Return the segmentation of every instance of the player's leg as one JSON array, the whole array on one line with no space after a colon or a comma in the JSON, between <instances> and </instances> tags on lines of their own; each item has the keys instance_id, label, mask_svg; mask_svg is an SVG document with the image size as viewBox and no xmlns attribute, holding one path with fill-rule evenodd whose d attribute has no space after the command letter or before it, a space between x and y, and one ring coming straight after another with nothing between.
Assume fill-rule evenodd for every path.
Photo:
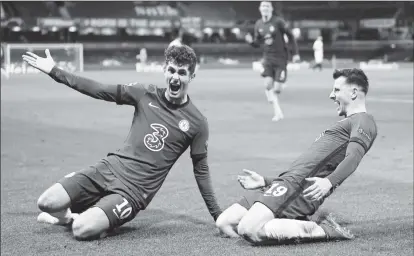
<instances>
[{"instance_id":1,"label":"player's leg","mask_svg":"<svg viewBox=\"0 0 414 256\"><path fill-rule=\"evenodd\" d=\"M299 192L302 191L290 183L282 180L278 180L276 185L272 186L266 191L262 197L256 200L257 201L245 216L239 223L239 234L252 243L257 244L276 244L294 241L311 241L352 239L353 237L347 230L339 226L330 216L324 217L317 223L313 221L308 221L307 217L313 214L323 202L311 202L306 199Z\"/></svg>"},{"instance_id":2,"label":"player's leg","mask_svg":"<svg viewBox=\"0 0 414 256\"><path fill-rule=\"evenodd\" d=\"M56 183L46 190L39 198L37 204L39 208L42 212L37 219L39 222L43 222L53 224L57 224L64 225L70 223L72 220L72 214L69 208L71 204L71 200L67 192L60 183Z\"/></svg>"},{"instance_id":3,"label":"player's leg","mask_svg":"<svg viewBox=\"0 0 414 256\"><path fill-rule=\"evenodd\" d=\"M237 232L237 227L240 221L247 212L248 211L245 207L238 203L235 203L225 210L219 217L216 221L216 225L220 232L225 235L225 236L234 238L239 236Z\"/></svg>"},{"instance_id":4,"label":"player's leg","mask_svg":"<svg viewBox=\"0 0 414 256\"><path fill-rule=\"evenodd\" d=\"M72 227L73 234L76 239L81 240L99 239L106 236L108 232L115 228L119 227L135 218L139 210L133 202L131 198L127 198L118 194L111 194L104 197L95 205L79 215L73 222Z\"/></svg>"},{"instance_id":5,"label":"player's leg","mask_svg":"<svg viewBox=\"0 0 414 256\"><path fill-rule=\"evenodd\" d=\"M279 101L279 96L282 91L284 88L285 83L287 79L287 70L286 65L283 65L279 64L274 67L274 82L273 86L274 90L274 107L278 109L275 110L275 115L273 119L273 121L277 121L283 119L284 117L283 112L280 106Z\"/></svg>"},{"instance_id":6,"label":"player's leg","mask_svg":"<svg viewBox=\"0 0 414 256\"><path fill-rule=\"evenodd\" d=\"M105 167L101 162L93 166L91 166L78 172L74 172L67 175L43 193L38 200L38 207L43 212L39 214L38 221L53 224L60 224L64 225L70 223L77 215L96 203L102 196L105 188L105 179L98 170Z\"/></svg>"}]
</instances>

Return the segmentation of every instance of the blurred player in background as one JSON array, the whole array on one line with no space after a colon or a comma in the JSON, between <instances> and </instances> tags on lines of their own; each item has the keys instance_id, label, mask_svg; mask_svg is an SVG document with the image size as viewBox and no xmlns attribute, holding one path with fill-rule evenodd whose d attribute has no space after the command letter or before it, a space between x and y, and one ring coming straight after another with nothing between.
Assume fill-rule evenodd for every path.
<instances>
[{"instance_id":1,"label":"blurred player in background","mask_svg":"<svg viewBox=\"0 0 414 256\"><path fill-rule=\"evenodd\" d=\"M0 46L1 56L1 75L4 75L7 80L9 77L9 75L7 71L7 67L4 66L4 57L3 46Z\"/></svg>"},{"instance_id":2,"label":"blurred player in background","mask_svg":"<svg viewBox=\"0 0 414 256\"><path fill-rule=\"evenodd\" d=\"M73 220L72 229L75 237L82 240L103 237L110 231L134 219L138 212L146 208L160 188L173 165L189 146L197 183L202 196L212 217L216 220L221 212L213 191L207 158L207 143L209 136L209 129L207 120L196 107L187 94L188 86L195 76L196 55L190 47L184 45L168 47L165 52L165 63L164 72L167 88L159 88L153 84L148 85L137 83L127 84L104 84L78 76L57 68L48 50L46 50L46 59L29 52L22 59L32 66L47 74L56 81L93 98L113 102L120 105L129 105L135 108L131 129L122 148L112 152L94 165L80 171L69 174L45 191L38 200L38 207L43 211L38 217L38 221L54 224L70 224Z\"/></svg>"},{"instance_id":3,"label":"blurred player in background","mask_svg":"<svg viewBox=\"0 0 414 256\"><path fill-rule=\"evenodd\" d=\"M218 219L216 223L221 232L231 237L242 237L254 244L269 244L289 241L336 240L352 239L353 235L349 231L337 224L330 214L321 217L318 222L308 220L322 204L327 197L355 171L363 157L373 145L377 135L377 127L374 118L366 112L365 100L369 85L367 77L361 69L345 69L335 71L333 75L334 83L330 97L337 105L338 114L345 117L321 133L307 150L295 161L291 165L289 169L275 178L265 178L254 172L246 170L247 175L238 176L239 183L246 189L263 189L249 194L240 201L226 209Z\"/></svg>"},{"instance_id":4,"label":"blurred player in background","mask_svg":"<svg viewBox=\"0 0 414 256\"><path fill-rule=\"evenodd\" d=\"M317 69L318 68L320 72L322 70L322 66L324 54L323 49L323 41L322 36L318 36L313 45L314 55L314 59L315 63L313 67L313 69Z\"/></svg>"},{"instance_id":5,"label":"blurred player in background","mask_svg":"<svg viewBox=\"0 0 414 256\"><path fill-rule=\"evenodd\" d=\"M246 41L254 47L259 47L262 42L264 43L263 65L264 69L262 73L266 89L265 91L268 101L273 104L274 116L272 120L277 121L285 118L279 104L278 95L281 91L287 79L288 49L284 39L284 35L288 36L289 41L293 46L293 62L300 61L296 39L288 27L285 21L280 17L273 15L273 7L271 2L267 1L262 1L259 8L262 18L256 22L254 30L254 37L250 34L246 34Z\"/></svg>"}]
</instances>

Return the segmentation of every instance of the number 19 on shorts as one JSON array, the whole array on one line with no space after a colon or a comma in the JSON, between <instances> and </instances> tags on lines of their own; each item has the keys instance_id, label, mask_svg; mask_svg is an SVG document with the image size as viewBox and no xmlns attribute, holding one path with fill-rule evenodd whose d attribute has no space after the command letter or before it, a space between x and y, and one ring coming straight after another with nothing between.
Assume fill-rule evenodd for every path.
<instances>
[{"instance_id":1,"label":"number 19 on shorts","mask_svg":"<svg viewBox=\"0 0 414 256\"><path fill-rule=\"evenodd\" d=\"M132 211L132 207L131 206L127 207L129 203L128 202L125 198L123 198L123 202L120 204L115 205L115 209L114 207L113 212L117 217L117 218L121 220L126 218L130 215Z\"/></svg>"},{"instance_id":2,"label":"number 19 on shorts","mask_svg":"<svg viewBox=\"0 0 414 256\"><path fill-rule=\"evenodd\" d=\"M278 183L273 183L270 188L266 191L265 190L264 196L272 196L276 197L281 196L286 193L288 189L284 186L283 186Z\"/></svg>"}]
</instances>

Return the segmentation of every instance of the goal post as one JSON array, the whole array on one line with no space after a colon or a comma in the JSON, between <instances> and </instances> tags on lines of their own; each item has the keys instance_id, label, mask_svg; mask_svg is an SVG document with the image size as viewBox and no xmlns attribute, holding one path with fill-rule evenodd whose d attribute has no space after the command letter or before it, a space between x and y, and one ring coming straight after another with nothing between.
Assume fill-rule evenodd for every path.
<instances>
[{"instance_id":1,"label":"goal post","mask_svg":"<svg viewBox=\"0 0 414 256\"><path fill-rule=\"evenodd\" d=\"M46 43L26 44L3 44L4 54L4 69L9 75L20 74L40 73L40 72L23 61L22 56L25 52L30 51L42 57L45 57L45 50L49 49L52 56L58 67L59 67L70 72L84 72L84 65L83 44L77 43L71 43L50 44Z\"/></svg>"}]
</instances>

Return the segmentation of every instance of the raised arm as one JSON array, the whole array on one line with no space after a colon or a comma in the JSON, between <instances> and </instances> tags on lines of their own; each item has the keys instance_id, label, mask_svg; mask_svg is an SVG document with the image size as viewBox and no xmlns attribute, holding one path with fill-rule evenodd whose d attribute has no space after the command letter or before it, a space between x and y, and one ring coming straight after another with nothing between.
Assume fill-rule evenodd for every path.
<instances>
[{"instance_id":1,"label":"raised arm","mask_svg":"<svg viewBox=\"0 0 414 256\"><path fill-rule=\"evenodd\" d=\"M48 49L45 49L46 58L43 58L33 53L29 52L22 56L24 61L48 75L56 81L56 82L65 84L67 86L93 98L117 103L118 104L122 104L135 105L138 99L145 91L142 85L135 84L130 86L126 85L105 84L70 73L57 67Z\"/></svg>"},{"instance_id":2,"label":"raised arm","mask_svg":"<svg viewBox=\"0 0 414 256\"><path fill-rule=\"evenodd\" d=\"M194 170L195 177L201 194L204 200L209 212L215 221L222 212L217 202L214 192L210 175L207 157L207 143L209 134L207 121L206 120L199 132L193 140L191 147L191 154Z\"/></svg>"}]
</instances>

